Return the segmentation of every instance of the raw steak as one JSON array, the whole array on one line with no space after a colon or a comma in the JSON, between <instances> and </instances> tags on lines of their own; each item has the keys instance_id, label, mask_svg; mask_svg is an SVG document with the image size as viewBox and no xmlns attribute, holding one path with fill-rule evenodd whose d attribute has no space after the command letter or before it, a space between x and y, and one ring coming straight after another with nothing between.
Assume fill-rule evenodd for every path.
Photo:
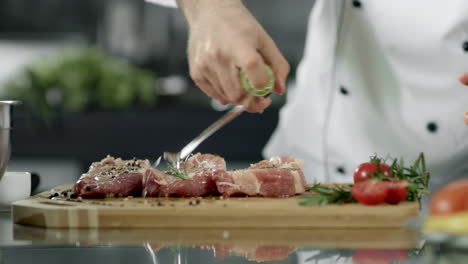
<instances>
[{"instance_id":1,"label":"raw steak","mask_svg":"<svg viewBox=\"0 0 468 264\"><path fill-rule=\"evenodd\" d=\"M171 175L167 172L163 172L155 169L150 169L145 172L143 195L147 197L167 197L171 196L182 197L194 197L212 194L218 194L215 181L213 180L213 176L216 171L226 171L226 164L223 158L209 154L196 154L187 161L181 164L180 170L188 175L191 179L185 180Z\"/></svg>"},{"instance_id":2,"label":"raw steak","mask_svg":"<svg viewBox=\"0 0 468 264\"><path fill-rule=\"evenodd\" d=\"M212 250L214 257L220 259L224 259L230 256L241 256L245 258L250 261L260 262L273 261L280 261L286 259L297 249L292 246L267 246L251 244L198 244L196 245L192 245L193 248L197 248L207 250ZM151 243L147 243L145 246L146 250L152 254L156 255L161 249L172 247L169 245Z\"/></svg>"},{"instance_id":3,"label":"raw steak","mask_svg":"<svg viewBox=\"0 0 468 264\"><path fill-rule=\"evenodd\" d=\"M276 197L288 197L305 192L305 178L302 170L304 161L290 157L275 157L269 160L265 160L252 165L247 169L232 171L226 171L220 170L215 173L215 179L218 191L224 196L244 195L253 196Z\"/></svg>"},{"instance_id":4,"label":"raw steak","mask_svg":"<svg viewBox=\"0 0 468 264\"><path fill-rule=\"evenodd\" d=\"M289 246L270 246L234 245L217 244L213 246L214 255L217 258L223 259L229 256L235 255L242 256L248 260L257 262L274 261L278 261L286 259L291 253L295 251L295 247Z\"/></svg>"},{"instance_id":5,"label":"raw steak","mask_svg":"<svg viewBox=\"0 0 468 264\"><path fill-rule=\"evenodd\" d=\"M116 197L137 196L141 195L143 174L151 167L148 160L124 160L108 156L99 162L95 162L90 166L89 171L81 176L74 186L74 195L86 198L102 198L110 196Z\"/></svg>"}]
</instances>

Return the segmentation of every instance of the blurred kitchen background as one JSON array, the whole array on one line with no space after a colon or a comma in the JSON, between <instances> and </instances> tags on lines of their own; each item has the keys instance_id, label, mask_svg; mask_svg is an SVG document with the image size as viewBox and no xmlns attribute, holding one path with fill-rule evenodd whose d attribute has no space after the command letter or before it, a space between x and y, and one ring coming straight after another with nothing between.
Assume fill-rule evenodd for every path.
<instances>
[{"instance_id":1,"label":"blurred kitchen background","mask_svg":"<svg viewBox=\"0 0 468 264\"><path fill-rule=\"evenodd\" d=\"M140 0L40 0L1 0L0 5L0 93L2 100L15 99L24 102L13 112L14 128L12 135L12 156L8 171L29 171L34 173L34 193L58 185L73 182L86 170L92 161L99 160L107 155L155 159L164 151L177 151L226 110L204 95L189 78L186 55L187 25L178 10L159 6ZM261 151L277 124L278 111L286 98L276 96L272 106L262 114L244 114L209 139L198 150L202 152L217 153L225 157L231 167L240 167L262 158ZM274 39L292 67L289 83L291 89L294 85L294 73L302 55L308 17L313 1L305 0L286 1L282 0L245 0L246 4Z\"/></svg>"}]
</instances>

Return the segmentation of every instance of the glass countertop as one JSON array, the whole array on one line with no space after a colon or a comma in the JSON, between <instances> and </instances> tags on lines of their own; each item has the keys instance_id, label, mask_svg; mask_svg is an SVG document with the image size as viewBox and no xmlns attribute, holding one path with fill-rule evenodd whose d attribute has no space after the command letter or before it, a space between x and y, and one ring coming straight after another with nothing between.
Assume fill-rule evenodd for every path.
<instances>
[{"instance_id":1,"label":"glass countertop","mask_svg":"<svg viewBox=\"0 0 468 264\"><path fill-rule=\"evenodd\" d=\"M277 229L273 230L263 229L144 229L48 229L12 224L10 212L2 212L0 216L0 264L23 263L46 264L59 263L100 263L141 263L145 264L164 263L289 263L408 263L468 263L468 251L425 241L416 229Z\"/></svg>"}]
</instances>

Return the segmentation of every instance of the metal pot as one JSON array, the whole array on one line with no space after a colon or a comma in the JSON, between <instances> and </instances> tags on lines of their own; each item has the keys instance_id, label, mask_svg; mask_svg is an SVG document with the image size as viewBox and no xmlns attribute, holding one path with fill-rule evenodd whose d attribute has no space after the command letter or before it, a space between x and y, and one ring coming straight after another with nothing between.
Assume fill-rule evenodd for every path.
<instances>
[{"instance_id":1,"label":"metal pot","mask_svg":"<svg viewBox=\"0 0 468 264\"><path fill-rule=\"evenodd\" d=\"M10 132L12 124L11 123L11 111L12 105L18 104L18 101L0 101L0 181L7 167L10 156L11 149L10 142Z\"/></svg>"}]
</instances>

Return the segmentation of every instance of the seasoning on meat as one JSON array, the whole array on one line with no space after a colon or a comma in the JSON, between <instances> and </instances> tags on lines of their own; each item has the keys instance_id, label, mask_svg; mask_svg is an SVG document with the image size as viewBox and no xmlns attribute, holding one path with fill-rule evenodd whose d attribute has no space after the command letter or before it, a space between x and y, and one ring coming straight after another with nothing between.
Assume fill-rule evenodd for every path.
<instances>
[{"instance_id":1,"label":"seasoning on meat","mask_svg":"<svg viewBox=\"0 0 468 264\"><path fill-rule=\"evenodd\" d=\"M70 198L82 197L87 198L106 198L125 197L124 202L133 196L156 197L198 197L210 195L222 195L226 197L238 195L273 197L288 197L305 192L305 180L302 170L304 165L302 160L284 156L261 161L244 170L227 171L225 159L216 155L198 153L180 164L180 171L188 177L175 177L171 171L166 172L151 168L149 160L124 160L108 156L99 162L93 163L87 173L83 174L74 186L74 191ZM189 205L195 206L201 203L198 198Z\"/></svg>"},{"instance_id":2,"label":"seasoning on meat","mask_svg":"<svg viewBox=\"0 0 468 264\"><path fill-rule=\"evenodd\" d=\"M209 154L195 154L188 160L180 164L180 170L189 176L190 179L185 180L155 169L150 169L145 172L143 183L143 196L148 197L167 197L171 196L182 197L195 197L213 194L218 194L215 181L214 182L213 176L217 170L226 171L226 164L223 158Z\"/></svg>"},{"instance_id":3,"label":"seasoning on meat","mask_svg":"<svg viewBox=\"0 0 468 264\"><path fill-rule=\"evenodd\" d=\"M108 156L99 162L95 162L90 166L89 171L81 176L74 186L74 195L86 198L126 197L132 195L141 196L143 174L151 167L148 160L124 160Z\"/></svg>"}]
</instances>

